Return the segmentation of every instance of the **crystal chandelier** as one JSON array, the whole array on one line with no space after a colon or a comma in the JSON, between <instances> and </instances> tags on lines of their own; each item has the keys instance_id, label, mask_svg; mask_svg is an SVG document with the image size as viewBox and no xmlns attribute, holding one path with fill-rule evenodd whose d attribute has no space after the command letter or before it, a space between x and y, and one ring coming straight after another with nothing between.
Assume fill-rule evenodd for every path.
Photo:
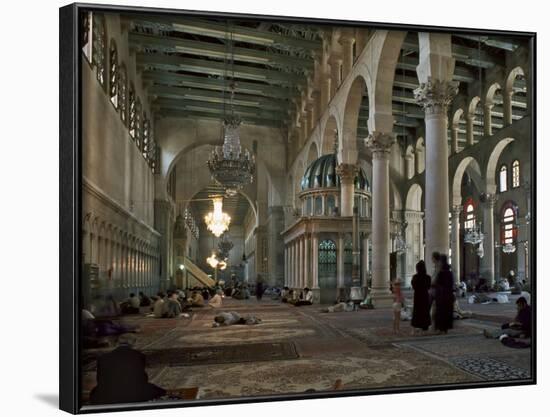
<instances>
[{"instance_id":1,"label":"crystal chandelier","mask_svg":"<svg viewBox=\"0 0 550 417\"><path fill-rule=\"evenodd\" d=\"M509 242L502 246L502 251L507 254L514 253L516 250L516 246L512 243Z\"/></svg>"},{"instance_id":2,"label":"crystal chandelier","mask_svg":"<svg viewBox=\"0 0 550 417\"><path fill-rule=\"evenodd\" d=\"M224 234L218 244L218 254L221 259L225 259L228 257L229 253L234 246L233 242L228 239L227 234Z\"/></svg>"},{"instance_id":3,"label":"crystal chandelier","mask_svg":"<svg viewBox=\"0 0 550 417\"><path fill-rule=\"evenodd\" d=\"M219 184L224 187L227 195L234 195L246 185L252 183L254 177L255 165L255 160L253 155L246 149L242 149L239 136L239 127L241 122L238 116L230 115L224 119L224 141L223 146L216 146L212 152L208 161L208 165L212 178Z\"/></svg>"},{"instance_id":4,"label":"crystal chandelier","mask_svg":"<svg viewBox=\"0 0 550 417\"><path fill-rule=\"evenodd\" d=\"M227 263L223 260L218 260L215 253L212 253L212 255L206 259L207 262L212 268L217 269L223 270L227 267Z\"/></svg>"},{"instance_id":5,"label":"crystal chandelier","mask_svg":"<svg viewBox=\"0 0 550 417\"><path fill-rule=\"evenodd\" d=\"M223 201L222 197L214 197L213 200L214 207L214 211L207 214L204 219L208 230L210 231L217 237L221 236L226 230L228 230L231 219L230 216L222 212Z\"/></svg>"},{"instance_id":6,"label":"crystal chandelier","mask_svg":"<svg viewBox=\"0 0 550 417\"><path fill-rule=\"evenodd\" d=\"M484 240L484 235L482 231L481 233L481 223L478 224L480 225L475 225L467 230L464 236L464 242L470 244L477 245L483 242Z\"/></svg>"},{"instance_id":7,"label":"crystal chandelier","mask_svg":"<svg viewBox=\"0 0 550 417\"><path fill-rule=\"evenodd\" d=\"M227 40L226 44L231 46L230 57L230 63L232 72L231 81L229 85L230 97L229 105L230 111L228 116L225 112L225 100L224 98L223 147L216 146L213 151L207 163L213 179L222 186L224 187L227 195L234 195L246 185L252 183L255 169L255 163L254 156L250 154L247 149L242 149L240 142L239 129L241 122L240 118L234 114L233 102L235 89L233 62L234 62L233 45L232 32L231 38ZM224 73L224 82L227 78L227 62L224 62L225 66Z\"/></svg>"}]
</instances>

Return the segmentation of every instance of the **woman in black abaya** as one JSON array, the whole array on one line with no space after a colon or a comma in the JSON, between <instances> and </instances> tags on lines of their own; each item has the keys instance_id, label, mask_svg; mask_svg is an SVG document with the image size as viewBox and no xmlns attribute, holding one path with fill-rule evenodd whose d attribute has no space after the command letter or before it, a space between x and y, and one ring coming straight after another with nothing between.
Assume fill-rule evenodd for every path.
<instances>
[{"instance_id":1,"label":"woman in black abaya","mask_svg":"<svg viewBox=\"0 0 550 417\"><path fill-rule=\"evenodd\" d=\"M428 330L431 323L430 310L430 300L429 291L431 284L431 277L427 274L425 262L421 260L416 265L416 273L413 277L411 283L413 290L414 288L413 309L411 324L413 328L419 328L425 331Z\"/></svg>"},{"instance_id":2,"label":"woman in black abaya","mask_svg":"<svg viewBox=\"0 0 550 417\"><path fill-rule=\"evenodd\" d=\"M441 254L440 263L440 269L436 277L434 285L435 293L435 308L434 325L435 329L442 333L447 333L447 331L453 327L453 318L454 296L453 285L454 287L454 279L453 274L447 261L447 256Z\"/></svg>"}]
</instances>

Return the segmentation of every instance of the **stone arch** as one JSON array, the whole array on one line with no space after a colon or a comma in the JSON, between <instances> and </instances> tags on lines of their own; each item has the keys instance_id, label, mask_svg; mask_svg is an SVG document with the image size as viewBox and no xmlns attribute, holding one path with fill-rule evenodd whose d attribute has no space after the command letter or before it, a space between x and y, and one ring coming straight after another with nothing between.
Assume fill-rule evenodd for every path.
<instances>
[{"instance_id":1,"label":"stone arch","mask_svg":"<svg viewBox=\"0 0 550 417\"><path fill-rule=\"evenodd\" d=\"M416 165L415 162L415 152L413 146L409 144L406 149L405 152L405 176L407 179L411 179L415 174L415 169Z\"/></svg>"},{"instance_id":2,"label":"stone arch","mask_svg":"<svg viewBox=\"0 0 550 417\"><path fill-rule=\"evenodd\" d=\"M496 192L497 188L497 182L496 180L498 164L499 159L504 149L507 145L515 140L514 138L504 138L497 143L493 149L487 161L486 171L485 175L486 179L486 192L492 194Z\"/></svg>"},{"instance_id":3,"label":"stone arch","mask_svg":"<svg viewBox=\"0 0 550 417\"><path fill-rule=\"evenodd\" d=\"M424 139L423 137L419 137L416 142L415 147L415 168L416 174L420 174L424 172L425 168L425 148Z\"/></svg>"},{"instance_id":4,"label":"stone arch","mask_svg":"<svg viewBox=\"0 0 550 417\"><path fill-rule=\"evenodd\" d=\"M508 75L506 81L503 104L505 124L511 124L513 120L521 119L526 113L527 109L527 85L525 82L525 72L522 67L519 66L512 69Z\"/></svg>"},{"instance_id":5,"label":"stone arch","mask_svg":"<svg viewBox=\"0 0 550 417\"><path fill-rule=\"evenodd\" d=\"M478 95L472 98L468 107L468 115L467 136L467 140L468 144L472 144L478 142L483 135L483 120L484 114L483 109L481 103L481 99Z\"/></svg>"},{"instance_id":6,"label":"stone arch","mask_svg":"<svg viewBox=\"0 0 550 417\"><path fill-rule=\"evenodd\" d=\"M319 151L316 142L312 141L309 147L307 154L306 167L307 167L314 161L319 158Z\"/></svg>"},{"instance_id":7,"label":"stone arch","mask_svg":"<svg viewBox=\"0 0 550 417\"><path fill-rule=\"evenodd\" d=\"M452 133L451 138L452 141L451 146L451 151L459 152L464 148L461 146L461 142L464 142L466 139L466 121L464 115L464 111L462 108L458 108L453 115L451 126Z\"/></svg>"},{"instance_id":8,"label":"stone arch","mask_svg":"<svg viewBox=\"0 0 550 417\"><path fill-rule=\"evenodd\" d=\"M390 180L390 206L392 210L401 210L403 206L402 202L402 198L398 188L395 183L391 178Z\"/></svg>"},{"instance_id":9,"label":"stone arch","mask_svg":"<svg viewBox=\"0 0 550 417\"><path fill-rule=\"evenodd\" d=\"M485 109L484 113L485 133L488 137L493 134L502 127L502 102L503 104L501 85L497 82L490 85L485 96Z\"/></svg>"},{"instance_id":10,"label":"stone arch","mask_svg":"<svg viewBox=\"0 0 550 417\"><path fill-rule=\"evenodd\" d=\"M407 193L405 207L406 210L418 211L422 211L422 196L423 192L422 188L419 184L414 183L410 187Z\"/></svg>"},{"instance_id":11,"label":"stone arch","mask_svg":"<svg viewBox=\"0 0 550 417\"><path fill-rule=\"evenodd\" d=\"M357 131L359 123L359 118L362 108L363 98L368 95L367 81L362 74L358 74L350 85L343 110L343 127L339 142L338 155L338 162L343 163L356 164L358 155L357 140ZM368 106L367 108L367 120L368 118ZM368 103L368 98L366 102Z\"/></svg>"},{"instance_id":12,"label":"stone arch","mask_svg":"<svg viewBox=\"0 0 550 417\"><path fill-rule=\"evenodd\" d=\"M472 163L476 170L481 173L480 166L479 162L472 156L468 156L460 161L452 176L451 191L452 205L458 205L462 204L462 198L461 191L462 179L466 170Z\"/></svg>"},{"instance_id":13,"label":"stone arch","mask_svg":"<svg viewBox=\"0 0 550 417\"><path fill-rule=\"evenodd\" d=\"M324 127L322 131L321 140L321 146L320 148L322 156L327 154L334 153L334 147L335 135L339 133L337 120L335 116L331 114L326 121Z\"/></svg>"}]
</instances>

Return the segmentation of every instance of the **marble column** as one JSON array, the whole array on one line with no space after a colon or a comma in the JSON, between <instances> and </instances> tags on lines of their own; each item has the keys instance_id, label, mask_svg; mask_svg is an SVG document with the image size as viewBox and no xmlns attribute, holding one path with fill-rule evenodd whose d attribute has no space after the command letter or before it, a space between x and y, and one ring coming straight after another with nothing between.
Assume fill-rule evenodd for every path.
<instances>
[{"instance_id":1,"label":"marble column","mask_svg":"<svg viewBox=\"0 0 550 417\"><path fill-rule=\"evenodd\" d=\"M372 289L371 293L375 304L380 305L391 304L390 287L390 232L389 161L391 148L395 140L393 134L378 132L372 132L367 139L366 144L371 150L373 163L372 178L372 232L371 236L372 250Z\"/></svg>"},{"instance_id":2,"label":"marble column","mask_svg":"<svg viewBox=\"0 0 550 417\"><path fill-rule=\"evenodd\" d=\"M310 239L308 235L306 234L304 238L304 257L303 255L304 263L304 279L302 284L302 288L306 287L311 287L311 278L310 273L311 275L310 260L310 255L311 257L310 250Z\"/></svg>"},{"instance_id":3,"label":"marble column","mask_svg":"<svg viewBox=\"0 0 550 417\"><path fill-rule=\"evenodd\" d=\"M336 167L336 173L340 178L341 185L340 190L340 216L345 217L349 217L353 216L354 196L354 182L359 168L355 164L342 163Z\"/></svg>"},{"instance_id":4,"label":"marble column","mask_svg":"<svg viewBox=\"0 0 550 417\"><path fill-rule=\"evenodd\" d=\"M323 109L327 107L330 102L331 98L331 81L329 73L325 73L321 76L325 78L324 79L322 83L321 94L321 108Z\"/></svg>"},{"instance_id":5,"label":"marble column","mask_svg":"<svg viewBox=\"0 0 550 417\"><path fill-rule=\"evenodd\" d=\"M455 154L458 153L458 141L459 129L457 125L456 127L452 127L451 132L451 154Z\"/></svg>"},{"instance_id":6,"label":"marble column","mask_svg":"<svg viewBox=\"0 0 550 417\"><path fill-rule=\"evenodd\" d=\"M311 235L312 255L311 263L312 269L312 289L319 289L318 272L318 245L319 245L318 241L318 237L315 233Z\"/></svg>"},{"instance_id":7,"label":"marble column","mask_svg":"<svg viewBox=\"0 0 550 417\"><path fill-rule=\"evenodd\" d=\"M484 106L484 135L487 136L491 136L492 134L492 119L491 114L493 106L493 104L487 104L487 102Z\"/></svg>"},{"instance_id":8,"label":"marble column","mask_svg":"<svg viewBox=\"0 0 550 417\"><path fill-rule=\"evenodd\" d=\"M474 120L475 116L473 115L467 115L466 120L466 140L467 146L472 146L474 143Z\"/></svg>"},{"instance_id":9,"label":"marble column","mask_svg":"<svg viewBox=\"0 0 550 417\"><path fill-rule=\"evenodd\" d=\"M514 92L510 91L508 92L504 92L503 95L503 117L504 115L503 123L504 127L508 126L512 124L513 120L512 103L513 93Z\"/></svg>"},{"instance_id":10,"label":"marble column","mask_svg":"<svg viewBox=\"0 0 550 417\"><path fill-rule=\"evenodd\" d=\"M288 271L289 263L288 250L288 246L285 246L284 255L284 282L283 286L288 286Z\"/></svg>"},{"instance_id":11,"label":"marble column","mask_svg":"<svg viewBox=\"0 0 550 417\"><path fill-rule=\"evenodd\" d=\"M337 287L339 296L343 292L345 287L344 282L344 238L343 234L338 234L337 253Z\"/></svg>"},{"instance_id":12,"label":"marble column","mask_svg":"<svg viewBox=\"0 0 550 417\"><path fill-rule=\"evenodd\" d=\"M426 253L430 260L428 267L429 271L433 270L434 266L431 261L431 254L435 251L447 255L449 248L448 218L449 208L449 184L447 126L448 122L447 113L448 107L458 90L458 83L451 81L429 80L414 91L416 101L425 109L426 137L426 165L425 176L426 182L425 203L426 225Z\"/></svg>"},{"instance_id":13,"label":"marble column","mask_svg":"<svg viewBox=\"0 0 550 417\"><path fill-rule=\"evenodd\" d=\"M494 207L496 199L494 194L487 193L482 195L483 213L483 225L482 229L484 234L484 239L483 243L484 255L481 260L480 273L487 281L487 286L492 287L495 282L494 249Z\"/></svg>"},{"instance_id":14,"label":"marble column","mask_svg":"<svg viewBox=\"0 0 550 417\"><path fill-rule=\"evenodd\" d=\"M452 209L451 224L451 256L452 254L451 264L456 283L460 283L460 278L461 274L460 267L460 214L462 211L462 205L454 205Z\"/></svg>"},{"instance_id":15,"label":"marble column","mask_svg":"<svg viewBox=\"0 0 550 417\"><path fill-rule=\"evenodd\" d=\"M291 288L296 288L297 283L298 271L298 260L297 251L298 247L296 239L292 244L293 256L293 271L291 283Z\"/></svg>"},{"instance_id":16,"label":"marble column","mask_svg":"<svg viewBox=\"0 0 550 417\"><path fill-rule=\"evenodd\" d=\"M361 285L364 289L364 295L367 296L367 290L368 284L367 280L369 272L369 240L367 235L363 235L362 244L363 251L362 256L362 283Z\"/></svg>"},{"instance_id":17,"label":"marble column","mask_svg":"<svg viewBox=\"0 0 550 417\"><path fill-rule=\"evenodd\" d=\"M305 273L304 275L305 269L304 271L305 265L305 240L304 236L301 236L299 240L299 268L298 283L297 287L299 288L303 288L304 287Z\"/></svg>"},{"instance_id":18,"label":"marble column","mask_svg":"<svg viewBox=\"0 0 550 417\"><path fill-rule=\"evenodd\" d=\"M343 52L343 58L342 62L343 68L343 78L345 79L350 73L352 69L354 63L354 59L353 52L354 41L353 37L349 36L341 36L340 42L342 46Z\"/></svg>"}]
</instances>

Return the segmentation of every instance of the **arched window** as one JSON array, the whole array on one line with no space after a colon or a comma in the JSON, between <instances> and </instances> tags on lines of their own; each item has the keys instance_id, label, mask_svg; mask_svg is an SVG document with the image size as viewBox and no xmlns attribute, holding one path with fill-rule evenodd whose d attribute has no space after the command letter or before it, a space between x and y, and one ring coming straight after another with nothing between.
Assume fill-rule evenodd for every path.
<instances>
[{"instance_id":1,"label":"arched window","mask_svg":"<svg viewBox=\"0 0 550 417\"><path fill-rule=\"evenodd\" d=\"M316 196L314 202L314 211L316 216L321 216L323 213L323 204L322 197L320 196Z\"/></svg>"},{"instance_id":2,"label":"arched window","mask_svg":"<svg viewBox=\"0 0 550 417\"><path fill-rule=\"evenodd\" d=\"M325 215L329 216L333 216L334 215L335 203L335 197L332 195L328 195L326 198L326 204Z\"/></svg>"},{"instance_id":3,"label":"arched window","mask_svg":"<svg viewBox=\"0 0 550 417\"><path fill-rule=\"evenodd\" d=\"M127 80L126 69L124 65L119 66L119 75L118 79L119 83L118 92L118 103L120 110L120 116L122 121L125 126L127 122Z\"/></svg>"},{"instance_id":4,"label":"arched window","mask_svg":"<svg viewBox=\"0 0 550 417\"><path fill-rule=\"evenodd\" d=\"M499 172L499 190L501 193L507 191L507 166L503 164L500 169Z\"/></svg>"},{"instance_id":5,"label":"arched window","mask_svg":"<svg viewBox=\"0 0 550 417\"><path fill-rule=\"evenodd\" d=\"M519 160L514 160L512 164L512 188L518 188L520 185L520 164Z\"/></svg>"},{"instance_id":6,"label":"arched window","mask_svg":"<svg viewBox=\"0 0 550 417\"><path fill-rule=\"evenodd\" d=\"M134 88L132 84L130 84L129 91L129 130L130 136L134 139L136 135L136 115L137 117L136 108L136 97Z\"/></svg>"},{"instance_id":7,"label":"arched window","mask_svg":"<svg viewBox=\"0 0 550 417\"><path fill-rule=\"evenodd\" d=\"M141 102L139 98L136 99L135 114L136 112L135 118L136 122L135 123L135 135L134 139L138 149L141 149L142 137L143 133L142 128L143 128L142 121L142 109Z\"/></svg>"},{"instance_id":8,"label":"arched window","mask_svg":"<svg viewBox=\"0 0 550 417\"><path fill-rule=\"evenodd\" d=\"M91 63L92 61L92 12L83 12L82 15L81 45L81 49L88 62Z\"/></svg>"},{"instance_id":9,"label":"arched window","mask_svg":"<svg viewBox=\"0 0 550 417\"><path fill-rule=\"evenodd\" d=\"M92 61L96 68L96 75L97 79L102 86L105 87L106 65L106 37L104 17L101 15L93 14L93 54Z\"/></svg>"},{"instance_id":10,"label":"arched window","mask_svg":"<svg viewBox=\"0 0 550 417\"><path fill-rule=\"evenodd\" d=\"M149 144L150 136L149 137L150 130L149 121L147 118L146 114L144 112L143 119L143 132L142 149L142 153L145 159L148 160L150 143Z\"/></svg>"},{"instance_id":11,"label":"arched window","mask_svg":"<svg viewBox=\"0 0 550 417\"><path fill-rule=\"evenodd\" d=\"M517 206L513 202L509 201L504 204L501 210L501 245L514 244L516 240L517 236L517 227L516 223L517 213Z\"/></svg>"},{"instance_id":12,"label":"arched window","mask_svg":"<svg viewBox=\"0 0 550 417\"><path fill-rule=\"evenodd\" d=\"M475 214L475 210L474 206L473 201L470 197L464 205L464 229L466 230L470 229L474 227L476 222Z\"/></svg>"},{"instance_id":13,"label":"arched window","mask_svg":"<svg viewBox=\"0 0 550 417\"><path fill-rule=\"evenodd\" d=\"M336 264L336 245L333 240L327 239L329 240L324 240L319 243L319 264Z\"/></svg>"},{"instance_id":14,"label":"arched window","mask_svg":"<svg viewBox=\"0 0 550 417\"><path fill-rule=\"evenodd\" d=\"M118 57L116 43L112 39L110 43L109 58L109 93L110 99L115 108L118 109L119 91L119 74Z\"/></svg>"}]
</instances>

